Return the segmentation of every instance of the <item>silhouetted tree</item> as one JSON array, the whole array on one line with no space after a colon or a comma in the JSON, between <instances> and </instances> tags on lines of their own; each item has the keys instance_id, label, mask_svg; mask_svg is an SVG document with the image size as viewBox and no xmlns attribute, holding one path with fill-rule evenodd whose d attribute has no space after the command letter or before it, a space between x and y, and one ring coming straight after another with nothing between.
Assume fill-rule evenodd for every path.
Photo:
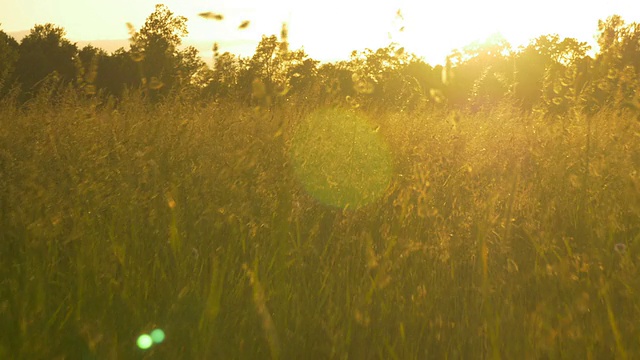
<instances>
[{"instance_id":1,"label":"silhouetted tree","mask_svg":"<svg viewBox=\"0 0 640 360\"><path fill-rule=\"evenodd\" d=\"M412 108L428 99L431 88L430 82L431 78L431 67L424 67L425 63L414 55L406 52L396 44L390 44L389 46L375 50L367 49L361 52L353 52L348 67L352 72L353 86L357 105L364 106L372 110L379 109L388 109L386 110ZM423 74L417 69L426 70ZM438 86L434 82L433 87Z\"/></svg>"},{"instance_id":2,"label":"silhouetted tree","mask_svg":"<svg viewBox=\"0 0 640 360\"><path fill-rule=\"evenodd\" d=\"M131 40L131 52L134 59L140 62L143 77L149 88L156 93L166 94L176 85L184 82L188 82L197 70L195 64L194 49L187 49L181 52L178 48L182 42L182 38L188 34L186 23L187 19L181 16L175 16L165 5L157 4L153 13L146 20L145 24L139 31L134 33Z\"/></svg>"},{"instance_id":3,"label":"silhouetted tree","mask_svg":"<svg viewBox=\"0 0 640 360\"><path fill-rule=\"evenodd\" d=\"M320 81L323 86L323 94L322 101L325 102L342 103L347 99L351 99L356 93L354 89L354 83L352 74L349 63L345 61L341 61L339 62L322 64L318 70L318 74Z\"/></svg>"},{"instance_id":4,"label":"silhouetted tree","mask_svg":"<svg viewBox=\"0 0 640 360\"><path fill-rule=\"evenodd\" d=\"M295 64L291 65L287 71L287 77L289 80L289 85L291 88L291 93L296 94L304 94L313 91L313 87L317 82L319 61L308 58L301 60Z\"/></svg>"},{"instance_id":5,"label":"silhouetted tree","mask_svg":"<svg viewBox=\"0 0 640 360\"><path fill-rule=\"evenodd\" d=\"M203 73L207 68L205 62L200 58L198 50L191 46L189 46L184 49L176 53L177 66L176 69L176 78L180 86L185 86L192 85L196 87L201 88L206 85Z\"/></svg>"},{"instance_id":6,"label":"silhouetted tree","mask_svg":"<svg viewBox=\"0 0 640 360\"><path fill-rule=\"evenodd\" d=\"M537 106L548 114L564 114L568 109L577 104L585 84L586 78L586 52L590 49L587 44L572 38L560 39L559 35L544 35L533 40L515 56L516 71L514 97L524 109L530 109Z\"/></svg>"},{"instance_id":7,"label":"silhouetted tree","mask_svg":"<svg viewBox=\"0 0 640 360\"><path fill-rule=\"evenodd\" d=\"M65 30L52 24L46 24L44 25L36 25L26 37L21 42L19 46L19 57L16 67L15 73L18 80L23 86L24 90L31 91L37 83L52 73L56 73L60 80L70 82L75 79L76 72L76 68L74 64L74 58L77 53L77 47L65 38Z\"/></svg>"},{"instance_id":8,"label":"silhouetted tree","mask_svg":"<svg viewBox=\"0 0 640 360\"><path fill-rule=\"evenodd\" d=\"M98 74L98 67L103 58L107 56L106 52L103 50L95 47L91 45L87 45L79 51L76 60L76 69L77 73L76 84L81 89L87 94L91 95L97 93L96 81Z\"/></svg>"},{"instance_id":9,"label":"silhouetted tree","mask_svg":"<svg viewBox=\"0 0 640 360\"><path fill-rule=\"evenodd\" d=\"M290 51L286 39L286 27L283 26L283 39L279 40L275 35L269 36L263 36L253 56L247 61L241 61L241 70L238 77L238 83L244 101L252 99L254 103L271 104L277 99L285 97L291 87L290 80L295 73L303 70L304 62L309 58L303 50ZM312 67L313 63L306 64Z\"/></svg>"},{"instance_id":10,"label":"silhouetted tree","mask_svg":"<svg viewBox=\"0 0 640 360\"><path fill-rule=\"evenodd\" d=\"M597 109L607 104L612 104L616 106L624 106L637 103L637 92L639 84L638 76L640 76L640 25L636 23L626 24L620 16L614 15L603 21L599 21L598 28L598 42L600 50L595 59L593 73L592 99Z\"/></svg>"},{"instance_id":11,"label":"silhouetted tree","mask_svg":"<svg viewBox=\"0 0 640 360\"><path fill-rule=\"evenodd\" d=\"M396 102L398 93L392 94L385 90L385 86L389 86L394 77L391 73L397 71L402 60L395 56L395 45L391 45L385 48L380 48L376 50L366 49L360 53L355 51L351 53L350 69L352 72L352 78L357 96L358 105L363 105L368 106L375 103L378 106L387 108Z\"/></svg>"},{"instance_id":12,"label":"silhouetted tree","mask_svg":"<svg viewBox=\"0 0 640 360\"><path fill-rule=\"evenodd\" d=\"M19 55L19 46L16 40L12 37L0 30L0 95L3 94L2 90L6 82L8 82L11 76L13 75Z\"/></svg>"},{"instance_id":13,"label":"silhouetted tree","mask_svg":"<svg viewBox=\"0 0 640 360\"><path fill-rule=\"evenodd\" d=\"M98 70L96 80L96 84L97 88L102 89L109 95L113 95L117 97L121 97L127 88L135 88L141 86L141 79L138 66L129 53L124 48L120 48L110 55L100 57L98 65Z\"/></svg>"},{"instance_id":14,"label":"silhouetted tree","mask_svg":"<svg viewBox=\"0 0 640 360\"><path fill-rule=\"evenodd\" d=\"M472 104L476 108L487 106L492 106L505 99L512 91L514 71L513 54L510 44L500 36L496 35L488 38L484 43L476 42L464 47L463 51L454 51L448 58L448 78L445 91L449 104L458 107Z\"/></svg>"},{"instance_id":15,"label":"silhouetted tree","mask_svg":"<svg viewBox=\"0 0 640 360\"><path fill-rule=\"evenodd\" d=\"M275 84L280 83L284 80L283 75L280 70L283 59L278 51L279 47L279 42L276 36L263 36L255 51L254 55L245 64L239 76L239 85L246 100L250 100L253 97L270 97L274 92ZM256 87L264 87L264 89L259 95Z\"/></svg>"},{"instance_id":16,"label":"silhouetted tree","mask_svg":"<svg viewBox=\"0 0 640 360\"><path fill-rule=\"evenodd\" d=\"M238 84L238 79L240 71L241 60L236 55L226 52L216 57L214 67L211 73L209 81L205 89L205 94L219 98L230 97L236 93Z\"/></svg>"},{"instance_id":17,"label":"silhouetted tree","mask_svg":"<svg viewBox=\"0 0 640 360\"><path fill-rule=\"evenodd\" d=\"M442 73L443 69L441 65L434 67L419 59L416 59L405 66L402 71L404 75L413 78L417 82L421 89L422 94L430 98L434 98L438 92L441 92L443 88L442 77Z\"/></svg>"},{"instance_id":18,"label":"silhouetted tree","mask_svg":"<svg viewBox=\"0 0 640 360\"><path fill-rule=\"evenodd\" d=\"M530 110L541 101L543 83L546 69L549 64L549 59L543 55L535 44L532 43L520 50L515 59L515 63L516 71L515 75L514 98L524 109Z\"/></svg>"}]
</instances>

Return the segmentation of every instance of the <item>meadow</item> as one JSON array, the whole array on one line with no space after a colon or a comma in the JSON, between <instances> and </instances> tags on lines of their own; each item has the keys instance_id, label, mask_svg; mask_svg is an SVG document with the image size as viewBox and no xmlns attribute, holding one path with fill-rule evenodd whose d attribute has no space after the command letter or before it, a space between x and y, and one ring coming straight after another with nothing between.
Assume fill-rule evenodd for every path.
<instances>
[{"instance_id":1,"label":"meadow","mask_svg":"<svg viewBox=\"0 0 640 360\"><path fill-rule=\"evenodd\" d=\"M355 359L640 359L640 173L640 123L631 112L606 109L589 116L574 112L557 119L505 104L485 110L452 112L426 104L409 111L372 111L294 100L266 108L255 108L229 100L199 104L185 96L150 105L140 92L132 91L119 101L101 102L71 90L54 97L45 91L22 106L13 95L3 98L0 110L0 359ZM139 335L158 328L164 329L166 340L144 351L135 344Z\"/></svg>"}]
</instances>

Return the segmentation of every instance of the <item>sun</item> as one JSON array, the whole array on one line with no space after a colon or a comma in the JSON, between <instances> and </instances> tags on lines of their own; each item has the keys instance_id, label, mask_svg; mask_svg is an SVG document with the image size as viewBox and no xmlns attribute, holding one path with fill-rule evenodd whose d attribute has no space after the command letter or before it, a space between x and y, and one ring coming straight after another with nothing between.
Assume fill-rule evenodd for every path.
<instances>
[{"instance_id":1,"label":"sun","mask_svg":"<svg viewBox=\"0 0 640 360\"><path fill-rule=\"evenodd\" d=\"M597 46L595 39L598 20L603 20L614 14L619 14L628 21L637 21L640 17L640 7L622 2L607 2L588 0L568 0L564 1L550 0L541 0L522 2L515 6L512 1L498 0L471 1L466 0L454 0L446 2L427 2L407 1L403 3L401 8L404 31L396 37L397 42L405 46L407 50L423 56L431 63L441 63L453 49L461 49L473 42L482 42L491 37L498 35L508 41L514 50L526 45L537 37L557 33L561 38L570 37L589 44L593 47Z\"/></svg>"},{"instance_id":2,"label":"sun","mask_svg":"<svg viewBox=\"0 0 640 360\"><path fill-rule=\"evenodd\" d=\"M351 52L385 47L393 43L433 65L443 64L454 49L462 50L466 45L476 42L485 42L488 38L498 35L507 40L514 50L543 35L557 34L561 37L572 37L595 46L594 36L597 30L598 21L616 13L629 21L640 20L640 8L591 0L541 0L519 3L517 7L509 0L456 0L436 2L401 0L378 3L361 0L326 0L311 7L307 3L289 0L276 0L269 2L247 0L236 2L222 1L209 8L200 3L187 1L173 4L178 14L188 14L189 39L221 43L221 51L240 52L244 57L252 53L263 35L278 35L283 23L287 24L289 31L289 42L292 49L303 49L312 58L323 61L348 60ZM209 10L225 17L219 20L203 19L196 14ZM575 16L578 7L581 16Z\"/></svg>"}]
</instances>

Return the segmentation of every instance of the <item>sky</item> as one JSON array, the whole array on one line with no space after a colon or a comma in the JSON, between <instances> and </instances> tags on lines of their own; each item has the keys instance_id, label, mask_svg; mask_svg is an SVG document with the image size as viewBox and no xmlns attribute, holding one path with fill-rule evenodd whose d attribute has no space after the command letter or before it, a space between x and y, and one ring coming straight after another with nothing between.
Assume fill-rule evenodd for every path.
<instances>
[{"instance_id":1,"label":"sky","mask_svg":"<svg viewBox=\"0 0 640 360\"><path fill-rule=\"evenodd\" d=\"M195 45L205 57L213 42L220 42L220 52L229 51L246 56L251 55L262 35L279 34L283 22L288 23L290 48L294 49L303 48L312 58L324 61L347 60L353 50L374 49L387 46L391 41L422 57L431 64L443 63L448 54L475 41L480 41L499 33L515 47L526 44L532 39L544 34L557 34L563 37L573 37L594 45L598 21L614 14L620 14L626 22L640 22L640 3L636 0L544 0L528 1L506 0L385 0L335 0L311 1L289 0L167 0L163 2L174 13L188 18L187 25L190 33L184 43ZM160 0L1 0L0 5L0 30L10 33L32 29L35 24L51 23L65 28L69 40L80 43L99 40L124 40L128 38L126 23L130 21L137 29L141 26ZM222 21L205 20L196 14L207 11L223 14L226 18ZM237 28L244 19L250 21L250 26L242 31Z\"/></svg>"}]
</instances>

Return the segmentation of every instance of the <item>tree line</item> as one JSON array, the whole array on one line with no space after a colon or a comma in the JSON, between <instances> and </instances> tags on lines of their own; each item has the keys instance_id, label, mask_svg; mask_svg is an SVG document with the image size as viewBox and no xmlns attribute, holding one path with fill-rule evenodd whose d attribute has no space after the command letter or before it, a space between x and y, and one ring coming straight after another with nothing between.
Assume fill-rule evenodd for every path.
<instances>
[{"instance_id":1,"label":"tree line","mask_svg":"<svg viewBox=\"0 0 640 360\"><path fill-rule=\"evenodd\" d=\"M640 25L626 22L617 14L599 22L596 33L599 50L592 54L589 45L572 38L561 38L557 35L544 35L534 39L526 46L515 49L503 38L496 36L451 52L444 65L433 66L396 44L375 50L354 51L348 61L322 63L309 57L303 50L290 50L285 24L279 36L263 36L252 57L240 57L227 52L220 54L217 44L213 45L214 66L208 67L193 47L181 48L183 38L188 34L186 18L173 14L165 5L158 5L138 31L129 23L130 49L121 48L111 54L90 45L80 48L65 38L65 30L52 24L37 25L19 43L0 29L0 96L18 92L21 100L25 102L51 83L74 87L87 96L104 96L120 99L133 89L141 89L152 103L176 94L187 93L201 100L233 100L257 106L272 106L284 101L298 101L313 104L339 103L348 106L372 109L406 110L427 106L443 106L476 110L508 102L527 110L541 111L550 116L561 116L574 109L591 114L607 106L638 111L640 103L637 93L640 71Z\"/></svg>"}]
</instances>

